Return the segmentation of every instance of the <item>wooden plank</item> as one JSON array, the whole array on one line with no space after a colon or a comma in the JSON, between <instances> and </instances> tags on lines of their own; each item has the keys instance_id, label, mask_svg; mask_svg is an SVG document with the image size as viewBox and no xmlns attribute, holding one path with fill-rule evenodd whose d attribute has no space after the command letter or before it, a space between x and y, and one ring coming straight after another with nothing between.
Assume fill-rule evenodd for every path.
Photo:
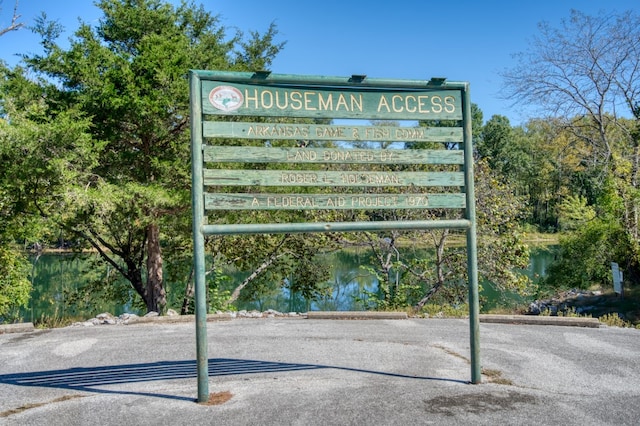
<instances>
[{"instance_id":1,"label":"wooden plank","mask_svg":"<svg viewBox=\"0 0 640 426\"><path fill-rule=\"evenodd\" d=\"M202 108L204 114L219 115L277 117L340 118L367 119L413 120L462 120L462 92L454 90L441 90L429 88L421 90L387 90L359 88L331 88L319 86L286 86L251 84L217 81L202 81Z\"/></svg>"},{"instance_id":2,"label":"wooden plank","mask_svg":"<svg viewBox=\"0 0 640 426\"><path fill-rule=\"evenodd\" d=\"M296 163L347 164L454 164L462 165L464 161L464 152L457 150L410 150L388 149L355 149L321 148L266 147L233 146L204 146L204 162L269 163Z\"/></svg>"},{"instance_id":3,"label":"wooden plank","mask_svg":"<svg viewBox=\"0 0 640 426\"><path fill-rule=\"evenodd\" d=\"M386 141L462 143L463 137L462 127L411 127L375 126L325 125L294 123L263 123L212 121L203 121L203 137L213 138L217 137L251 139L280 140L314 140L337 141Z\"/></svg>"},{"instance_id":4,"label":"wooden plank","mask_svg":"<svg viewBox=\"0 0 640 426\"><path fill-rule=\"evenodd\" d=\"M204 169L204 184L208 186L276 186L287 187L296 186L307 187L311 186L320 187L334 186L343 187L388 187L411 186L464 186L464 172L383 172L361 171L324 171L286 170Z\"/></svg>"},{"instance_id":5,"label":"wooden plank","mask_svg":"<svg viewBox=\"0 0 640 426\"><path fill-rule=\"evenodd\" d=\"M436 194L308 194L278 194L256 193L205 193L205 209L210 210L321 210L366 209L376 210L381 209L460 209L465 207L465 195L458 193Z\"/></svg>"}]
</instances>

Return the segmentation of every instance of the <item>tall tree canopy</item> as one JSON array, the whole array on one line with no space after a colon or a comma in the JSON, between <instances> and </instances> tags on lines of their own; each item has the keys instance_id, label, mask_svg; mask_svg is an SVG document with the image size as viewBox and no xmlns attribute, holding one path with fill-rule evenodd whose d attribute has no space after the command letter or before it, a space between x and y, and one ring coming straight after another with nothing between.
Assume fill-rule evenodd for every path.
<instances>
[{"instance_id":1,"label":"tall tree canopy","mask_svg":"<svg viewBox=\"0 0 640 426\"><path fill-rule=\"evenodd\" d=\"M573 152L580 156L580 164L586 171L579 173L585 193L590 203L598 206L598 217L613 221L622 229L627 250L623 259L605 259L604 263L615 260L624 264L629 272L640 272L640 242L638 229L640 212L640 191L638 179L640 166L640 16L632 11L594 16L589 16L573 10L557 29L546 23L540 24L540 34L532 42L528 51L518 54L518 65L504 73L506 89L511 98L522 104L539 106L568 132L569 146L578 147L584 144L588 148Z\"/></svg>"},{"instance_id":2,"label":"tall tree canopy","mask_svg":"<svg viewBox=\"0 0 640 426\"><path fill-rule=\"evenodd\" d=\"M87 169L74 185L61 188L58 193L42 193L50 208L39 198L41 213L98 251L103 259L122 274L142 298L148 311L161 311L166 301L163 283L163 257L161 242L168 245L181 228L188 229L189 190L188 69L252 70L268 68L284 43L273 44L277 31L273 24L265 34L253 33L247 38L239 31L229 36L217 17L191 2L183 2L177 7L159 0L102 0L95 3L105 14L95 27L83 22L65 48L56 42L63 28L41 16L34 28L42 39L43 54L23 57L24 64L35 75L43 77L30 90L37 92L49 118L73 112L90 121L87 132L93 153L97 154L96 163Z\"/></svg>"}]
</instances>

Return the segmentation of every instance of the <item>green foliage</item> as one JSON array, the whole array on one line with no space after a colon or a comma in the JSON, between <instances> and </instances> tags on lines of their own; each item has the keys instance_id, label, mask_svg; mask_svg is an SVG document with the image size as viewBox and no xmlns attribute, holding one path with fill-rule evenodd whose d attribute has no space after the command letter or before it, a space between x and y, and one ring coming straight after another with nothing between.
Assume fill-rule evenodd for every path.
<instances>
[{"instance_id":1,"label":"green foliage","mask_svg":"<svg viewBox=\"0 0 640 426\"><path fill-rule=\"evenodd\" d=\"M560 289L571 288L587 289L593 286L607 286L611 280L610 262L620 258L627 249L626 237L622 228L615 222L597 218L579 229L565 236L560 239L560 249L557 260L549 267L543 286Z\"/></svg>"},{"instance_id":2,"label":"green foliage","mask_svg":"<svg viewBox=\"0 0 640 426\"><path fill-rule=\"evenodd\" d=\"M583 226L588 222L594 219L596 215L595 209L591 206L587 206L587 201L585 197L579 196L569 195L558 206L559 225L561 230L575 230Z\"/></svg>"},{"instance_id":3,"label":"green foliage","mask_svg":"<svg viewBox=\"0 0 640 426\"><path fill-rule=\"evenodd\" d=\"M626 328L633 327L631 323L622 319L617 313L608 313L598 318L600 322L609 326L616 327Z\"/></svg>"},{"instance_id":4,"label":"green foliage","mask_svg":"<svg viewBox=\"0 0 640 426\"><path fill-rule=\"evenodd\" d=\"M433 318L463 318L468 317L469 313L468 303L458 304L444 304L444 305L432 303L428 303L421 309L420 313L428 317Z\"/></svg>"},{"instance_id":5,"label":"green foliage","mask_svg":"<svg viewBox=\"0 0 640 426\"><path fill-rule=\"evenodd\" d=\"M0 245L0 322L4 321L9 322L17 319L17 309L27 304L31 290L31 283L27 277L30 269L30 263L14 248L7 246Z\"/></svg>"},{"instance_id":6,"label":"green foliage","mask_svg":"<svg viewBox=\"0 0 640 426\"><path fill-rule=\"evenodd\" d=\"M476 141L476 149L480 157L486 160L491 168L497 172L504 173L509 170L510 164L510 149L514 141L512 128L507 117L498 115L494 115L483 127L478 139Z\"/></svg>"},{"instance_id":7,"label":"green foliage","mask_svg":"<svg viewBox=\"0 0 640 426\"><path fill-rule=\"evenodd\" d=\"M415 280L410 280L405 273L401 279L400 275L395 276L396 269L399 275L401 269L406 269L406 265L398 261L393 267L388 274L382 275L378 269L370 266L361 266L362 269L376 278L378 282L377 291L371 291L364 289L362 293L364 297L356 297L356 302L360 304L367 310L373 310L392 311L400 309L404 309L415 304L423 293L423 287Z\"/></svg>"},{"instance_id":8,"label":"green foliage","mask_svg":"<svg viewBox=\"0 0 640 426\"><path fill-rule=\"evenodd\" d=\"M556 310L552 310L548 308L541 311L539 315L544 316L554 316L574 318L592 318L591 314L581 314L577 312L575 307L570 306L568 307L560 308Z\"/></svg>"},{"instance_id":9,"label":"green foliage","mask_svg":"<svg viewBox=\"0 0 640 426\"><path fill-rule=\"evenodd\" d=\"M207 274L208 300L208 313L214 313L220 310L228 310L234 308L228 304L229 297L231 292L223 287L228 283L232 278L224 273L221 268L216 268ZM191 312L195 311L195 307L193 307Z\"/></svg>"},{"instance_id":10,"label":"green foliage","mask_svg":"<svg viewBox=\"0 0 640 426\"><path fill-rule=\"evenodd\" d=\"M101 256L88 255L90 256L73 256L66 261L73 262L77 257L78 261L74 272L82 277L82 285L62 290L64 299L63 305L69 316L79 312L89 312L95 315L105 311L105 305L112 304L119 306L128 306L132 312L145 312L145 306L142 300L134 297L134 293L128 281L124 279L118 271ZM65 278L58 272L58 277Z\"/></svg>"},{"instance_id":11,"label":"green foliage","mask_svg":"<svg viewBox=\"0 0 640 426\"><path fill-rule=\"evenodd\" d=\"M527 214L525 198L516 194L512 186L503 179L483 161L479 161L475 167L476 183L478 236L478 263L479 273L481 277L493 283L498 290L505 292L512 292L522 295L532 294L534 287L530 279L517 271L527 268L530 256L530 250L525 241L525 237L520 231L519 223Z\"/></svg>"},{"instance_id":12,"label":"green foliage","mask_svg":"<svg viewBox=\"0 0 640 426\"><path fill-rule=\"evenodd\" d=\"M0 70L1 116L10 118L0 122L0 218L10 218L11 222L0 221L5 226L20 230L23 238L41 237L46 229L61 229L98 251L105 261L121 274L144 301L148 310L163 310L162 256L181 256L189 230L190 177L189 162L189 93L186 75L188 69L267 69L283 45L274 43L277 31L273 24L264 36L254 31L247 40L240 32L229 36L217 17L188 1L177 6L158 0L100 0L96 4L104 14L95 27L83 22L71 39L68 49L57 43L62 28L42 15L32 29L42 38L43 54L25 55L23 65L28 69ZM167 249L163 253L159 240Z\"/></svg>"}]
</instances>

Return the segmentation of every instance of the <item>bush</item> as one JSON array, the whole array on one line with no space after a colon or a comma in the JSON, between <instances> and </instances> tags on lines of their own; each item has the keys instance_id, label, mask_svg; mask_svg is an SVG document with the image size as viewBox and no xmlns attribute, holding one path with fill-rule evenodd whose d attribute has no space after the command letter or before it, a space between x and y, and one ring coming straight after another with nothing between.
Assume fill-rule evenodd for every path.
<instances>
[{"instance_id":1,"label":"bush","mask_svg":"<svg viewBox=\"0 0 640 426\"><path fill-rule=\"evenodd\" d=\"M631 323L622 319L618 314L614 313L610 313L604 315L599 318L599 321L609 326L618 327L624 327L622 328L632 327Z\"/></svg>"},{"instance_id":2,"label":"bush","mask_svg":"<svg viewBox=\"0 0 640 426\"><path fill-rule=\"evenodd\" d=\"M600 219L595 219L583 227L560 239L559 258L549 267L544 283L539 287L549 287L557 289L577 288L587 289L595 285L602 287L610 285L611 277L611 269L610 262L626 258L629 252L628 240L621 226L614 221L607 221Z\"/></svg>"},{"instance_id":3,"label":"bush","mask_svg":"<svg viewBox=\"0 0 640 426\"><path fill-rule=\"evenodd\" d=\"M18 319L18 308L24 306L28 303L32 287L28 277L30 269L30 265L26 258L19 252L12 248L5 246L0 246L0 322L11 322Z\"/></svg>"}]
</instances>

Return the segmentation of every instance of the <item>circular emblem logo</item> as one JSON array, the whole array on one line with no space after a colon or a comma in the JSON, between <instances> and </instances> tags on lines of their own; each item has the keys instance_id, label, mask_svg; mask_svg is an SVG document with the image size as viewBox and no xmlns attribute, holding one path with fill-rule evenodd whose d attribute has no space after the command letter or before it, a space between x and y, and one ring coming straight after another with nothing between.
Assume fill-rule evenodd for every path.
<instances>
[{"instance_id":1,"label":"circular emblem logo","mask_svg":"<svg viewBox=\"0 0 640 426\"><path fill-rule=\"evenodd\" d=\"M218 86L211 91L209 95L209 101L217 109L228 112L236 110L240 108L244 100L241 91L234 87L230 86Z\"/></svg>"}]
</instances>

